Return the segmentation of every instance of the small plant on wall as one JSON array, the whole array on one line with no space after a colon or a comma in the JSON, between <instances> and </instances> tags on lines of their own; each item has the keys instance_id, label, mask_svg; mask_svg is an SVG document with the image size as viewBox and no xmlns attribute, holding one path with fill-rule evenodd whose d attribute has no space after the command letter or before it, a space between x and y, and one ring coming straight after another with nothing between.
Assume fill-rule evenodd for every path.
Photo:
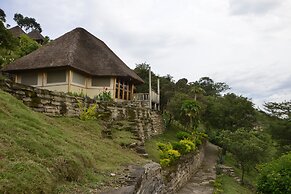
<instances>
[{"instance_id":1,"label":"small plant on wall","mask_svg":"<svg viewBox=\"0 0 291 194\"><path fill-rule=\"evenodd\" d=\"M103 91L103 92L94 97L94 99L102 101L111 101L114 99L112 99L110 91L106 92L108 91Z\"/></svg>"},{"instance_id":2,"label":"small plant on wall","mask_svg":"<svg viewBox=\"0 0 291 194\"><path fill-rule=\"evenodd\" d=\"M84 106L84 104L80 102L78 103L80 110L80 114L79 118L82 120L92 120L97 119L97 111L96 113L97 108L97 104L94 104L88 107Z\"/></svg>"}]
</instances>

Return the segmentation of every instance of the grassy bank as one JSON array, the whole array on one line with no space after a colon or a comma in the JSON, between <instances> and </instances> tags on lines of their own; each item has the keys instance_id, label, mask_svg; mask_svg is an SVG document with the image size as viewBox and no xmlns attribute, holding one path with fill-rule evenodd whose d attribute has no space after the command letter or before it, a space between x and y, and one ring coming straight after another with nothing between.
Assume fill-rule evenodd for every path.
<instances>
[{"instance_id":1,"label":"grassy bank","mask_svg":"<svg viewBox=\"0 0 291 194\"><path fill-rule=\"evenodd\" d=\"M145 147L146 151L149 155L149 158L156 162L159 162L160 157L159 156L160 152L158 149L157 143L166 143L170 142L171 143L179 140L177 137L177 133L180 131L176 128L172 127L172 128L167 129L164 133L156 136L145 142Z\"/></svg>"},{"instance_id":2,"label":"grassy bank","mask_svg":"<svg viewBox=\"0 0 291 194\"><path fill-rule=\"evenodd\" d=\"M52 118L32 111L21 102L10 95L0 90L0 193L23 193L24 191L28 193L48 193L59 192L63 193L84 192L99 188L111 180L110 173L117 173L121 171L124 166L133 163L145 163L146 161L135 153L129 150L123 149L117 142L101 137L102 126L96 121L82 121L77 118Z\"/></svg>"},{"instance_id":3,"label":"grassy bank","mask_svg":"<svg viewBox=\"0 0 291 194\"><path fill-rule=\"evenodd\" d=\"M221 194L219 193L228 194L252 194L253 192L247 188L242 186L242 185L236 182L233 178L226 175L219 175L216 180L215 185L216 187L217 185L219 190L220 191L216 190L215 194Z\"/></svg>"}]
</instances>

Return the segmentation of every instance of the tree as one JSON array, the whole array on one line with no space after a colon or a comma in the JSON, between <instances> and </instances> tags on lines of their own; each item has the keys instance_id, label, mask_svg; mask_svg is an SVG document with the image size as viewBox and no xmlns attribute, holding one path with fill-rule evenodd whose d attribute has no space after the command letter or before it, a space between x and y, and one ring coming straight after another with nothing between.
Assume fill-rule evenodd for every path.
<instances>
[{"instance_id":1,"label":"tree","mask_svg":"<svg viewBox=\"0 0 291 194\"><path fill-rule=\"evenodd\" d=\"M241 179L243 184L245 172L255 167L256 164L266 161L272 156L274 152L274 148L272 146L272 139L268 134L256 131L249 131L241 128L234 132L228 131L224 131L220 133L219 141L223 148L232 153L234 157L239 164L242 171Z\"/></svg>"},{"instance_id":2,"label":"tree","mask_svg":"<svg viewBox=\"0 0 291 194\"><path fill-rule=\"evenodd\" d=\"M207 77L203 77L198 80L200 81L195 82L195 85L201 88L205 91L205 95L208 96L219 96L221 92L223 92L231 88L225 83L221 82L219 82L215 83L211 78Z\"/></svg>"},{"instance_id":3,"label":"tree","mask_svg":"<svg viewBox=\"0 0 291 194\"><path fill-rule=\"evenodd\" d=\"M16 52L19 56L20 57L24 56L32 52L40 47L42 45L40 45L35 41L30 38L26 35L21 35L19 41L19 46L16 51Z\"/></svg>"},{"instance_id":4,"label":"tree","mask_svg":"<svg viewBox=\"0 0 291 194\"><path fill-rule=\"evenodd\" d=\"M6 22L6 15L4 11L0 8L0 21L4 23Z\"/></svg>"},{"instance_id":5,"label":"tree","mask_svg":"<svg viewBox=\"0 0 291 194\"><path fill-rule=\"evenodd\" d=\"M39 23L38 24L34 18L25 17L21 14L17 13L15 15L14 13L14 18L13 18L19 27L24 28L26 31L31 30L36 30L40 32L41 34L42 30L42 29Z\"/></svg>"},{"instance_id":6,"label":"tree","mask_svg":"<svg viewBox=\"0 0 291 194\"><path fill-rule=\"evenodd\" d=\"M200 87L194 84L192 85L190 85L190 93L194 95L194 100L197 100L197 96L200 95L205 94L204 88L203 90L201 87Z\"/></svg>"},{"instance_id":7,"label":"tree","mask_svg":"<svg viewBox=\"0 0 291 194\"><path fill-rule=\"evenodd\" d=\"M278 103L274 102L268 102L264 104L264 107L267 112L269 115L277 117L283 119L290 119L291 117L291 101L285 101L283 102Z\"/></svg>"},{"instance_id":8,"label":"tree","mask_svg":"<svg viewBox=\"0 0 291 194\"><path fill-rule=\"evenodd\" d=\"M253 107L253 103L246 98L241 96L238 96L232 93L228 93L222 97L208 97L207 108L203 116L204 121L208 127L223 130L229 130L234 131L239 128L244 128L251 129L255 126L256 122L256 112Z\"/></svg>"},{"instance_id":9,"label":"tree","mask_svg":"<svg viewBox=\"0 0 291 194\"><path fill-rule=\"evenodd\" d=\"M181 113L188 118L189 118L189 125L190 129L194 129L198 127L199 121L199 116L201 108L201 107L196 100L184 100L181 107Z\"/></svg>"},{"instance_id":10,"label":"tree","mask_svg":"<svg viewBox=\"0 0 291 194\"><path fill-rule=\"evenodd\" d=\"M178 92L176 93L175 93L173 97L172 96L168 103L166 108L170 114L172 118L183 123L186 123L187 120L181 115L181 109L182 105L185 100L190 100L190 98L187 94Z\"/></svg>"}]
</instances>

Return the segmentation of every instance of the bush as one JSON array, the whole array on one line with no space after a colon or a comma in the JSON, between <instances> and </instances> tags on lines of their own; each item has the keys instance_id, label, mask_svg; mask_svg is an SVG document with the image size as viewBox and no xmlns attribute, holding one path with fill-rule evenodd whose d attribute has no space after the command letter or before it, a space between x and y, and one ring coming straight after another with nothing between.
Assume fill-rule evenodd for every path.
<instances>
[{"instance_id":1,"label":"bush","mask_svg":"<svg viewBox=\"0 0 291 194\"><path fill-rule=\"evenodd\" d=\"M195 150L196 147L194 143L190 140L185 139L183 140L178 141L180 142L175 142L171 145L173 145L173 149L177 150L183 155L184 155L190 152Z\"/></svg>"},{"instance_id":2,"label":"bush","mask_svg":"<svg viewBox=\"0 0 291 194\"><path fill-rule=\"evenodd\" d=\"M179 140L188 139L191 137L191 134L187 132L183 131L181 131L176 134L178 135L176 135Z\"/></svg>"},{"instance_id":3,"label":"bush","mask_svg":"<svg viewBox=\"0 0 291 194\"><path fill-rule=\"evenodd\" d=\"M166 144L162 143L158 143L157 145L159 150L164 151L162 152L167 151L169 151L167 150L173 149L171 144L170 143Z\"/></svg>"},{"instance_id":4,"label":"bush","mask_svg":"<svg viewBox=\"0 0 291 194\"><path fill-rule=\"evenodd\" d=\"M179 159L181 155L179 152L179 151L173 149L171 144L170 143L166 144L162 143L158 143L158 147L160 151L160 163L162 167L164 167L172 165L175 161Z\"/></svg>"},{"instance_id":5,"label":"bush","mask_svg":"<svg viewBox=\"0 0 291 194\"><path fill-rule=\"evenodd\" d=\"M112 99L110 91L107 92L105 91L101 93L94 97L96 100L105 101L111 101L114 99Z\"/></svg>"},{"instance_id":6,"label":"bush","mask_svg":"<svg viewBox=\"0 0 291 194\"><path fill-rule=\"evenodd\" d=\"M257 188L258 192L263 193L273 193L280 194L291 193L291 153L284 155L278 159L266 164L261 167L259 176L257 184Z\"/></svg>"},{"instance_id":7,"label":"bush","mask_svg":"<svg viewBox=\"0 0 291 194\"><path fill-rule=\"evenodd\" d=\"M82 103L79 103L80 113L80 119L83 120L92 120L97 118L97 111L96 113L97 108L97 104L94 104L89 107L88 108L84 107Z\"/></svg>"},{"instance_id":8,"label":"bush","mask_svg":"<svg viewBox=\"0 0 291 194\"><path fill-rule=\"evenodd\" d=\"M179 151L171 149L166 151L165 151L160 154L160 158L163 159L170 159L171 163L170 161L171 164L180 158L181 154L180 155Z\"/></svg>"},{"instance_id":9,"label":"bush","mask_svg":"<svg viewBox=\"0 0 291 194\"><path fill-rule=\"evenodd\" d=\"M167 167L170 166L171 160L169 159L161 159L160 161L160 165L163 167Z\"/></svg>"}]
</instances>

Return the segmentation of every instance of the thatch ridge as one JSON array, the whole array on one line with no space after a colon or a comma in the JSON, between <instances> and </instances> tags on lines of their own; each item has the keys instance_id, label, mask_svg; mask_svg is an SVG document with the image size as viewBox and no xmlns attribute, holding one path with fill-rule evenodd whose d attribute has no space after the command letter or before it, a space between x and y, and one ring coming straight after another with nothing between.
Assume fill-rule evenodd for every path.
<instances>
[{"instance_id":1,"label":"thatch ridge","mask_svg":"<svg viewBox=\"0 0 291 194\"><path fill-rule=\"evenodd\" d=\"M40 40L44 41L44 37L43 36L40 32L36 30L33 30L27 34L31 39L36 40Z\"/></svg>"},{"instance_id":2,"label":"thatch ridge","mask_svg":"<svg viewBox=\"0 0 291 194\"><path fill-rule=\"evenodd\" d=\"M77 28L52 41L46 45L6 66L4 71L10 72L24 70L39 69L57 67L70 67L78 70L93 76L108 76L127 77L138 83L143 83L143 80L120 59L105 43L84 29L82 28Z\"/></svg>"},{"instance_id":3,"label":"thatch ridge","mask_svg":"<svg viewBox=\"0 0 291 194\"><path fill-rule=\"evenodd\" d=\"M13 27L9 29L8 29L12 35L16 38L20 37L21 35L26 34L19 26L15 26Z\"/></svg>"}]
</instances>

